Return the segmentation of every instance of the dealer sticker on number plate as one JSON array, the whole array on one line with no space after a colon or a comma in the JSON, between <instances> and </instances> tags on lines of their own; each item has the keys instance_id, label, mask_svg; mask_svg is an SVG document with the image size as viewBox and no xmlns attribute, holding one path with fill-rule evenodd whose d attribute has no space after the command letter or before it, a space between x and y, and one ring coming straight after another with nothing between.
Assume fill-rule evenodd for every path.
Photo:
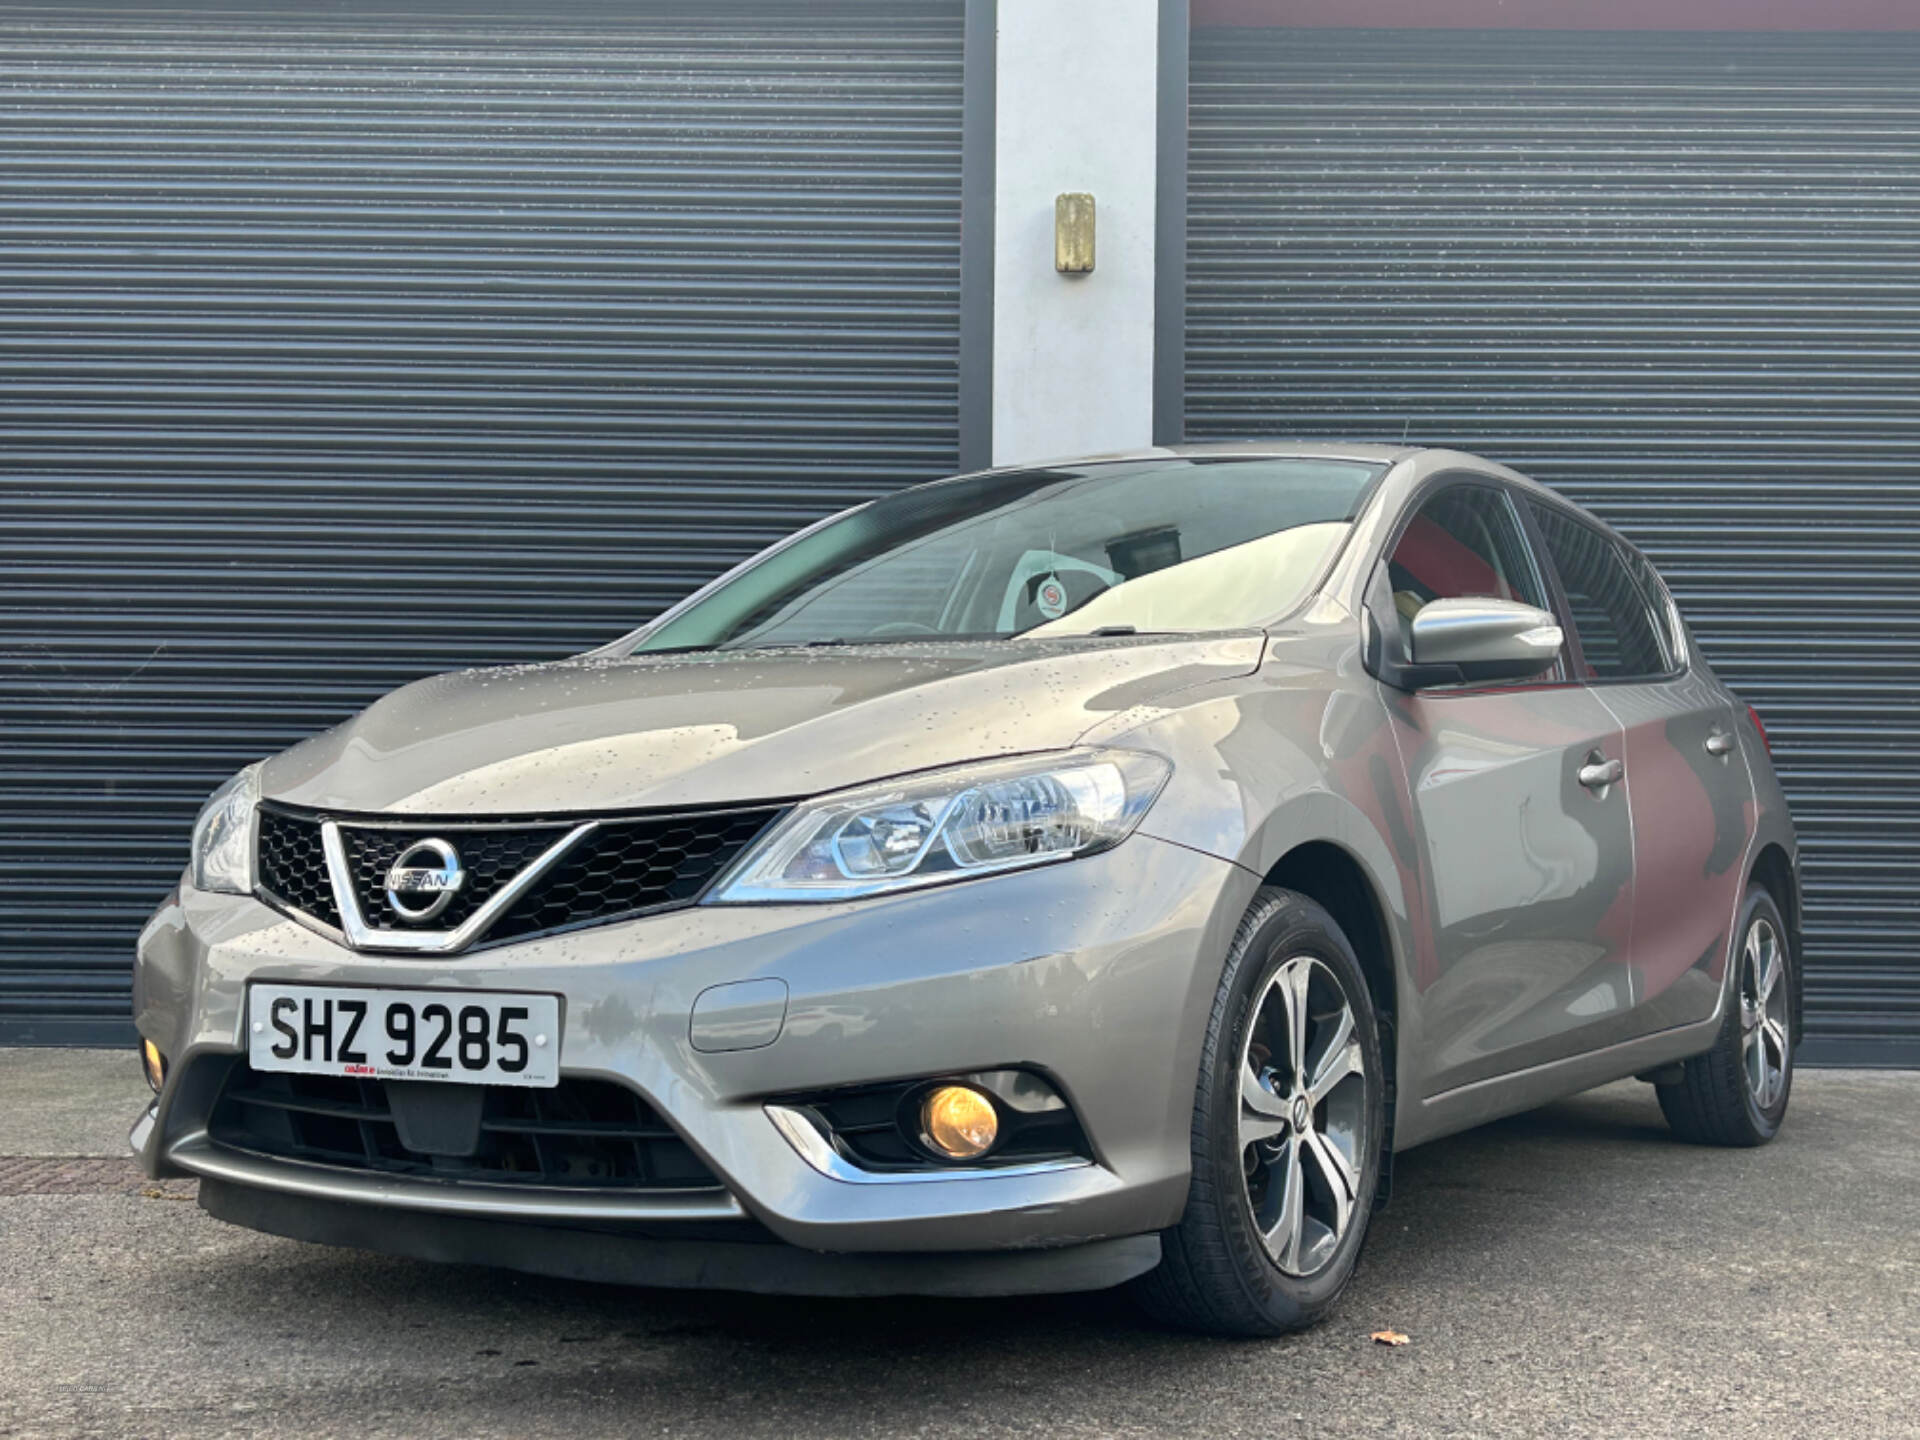
<instances>
[{"instance_id":1,"label":"dealer sticker on number plate","mask_svg":"<svg viewBox=\"0 0 1920 1440\"><path fill-rule=\"evenodd\" d=\"M249 1060L254 1070L327 1075L548 1087L558 1084L559 1000L555 995L268 984L254 984L249 988L248 1022Z\"/></svg>"}]
</instances>

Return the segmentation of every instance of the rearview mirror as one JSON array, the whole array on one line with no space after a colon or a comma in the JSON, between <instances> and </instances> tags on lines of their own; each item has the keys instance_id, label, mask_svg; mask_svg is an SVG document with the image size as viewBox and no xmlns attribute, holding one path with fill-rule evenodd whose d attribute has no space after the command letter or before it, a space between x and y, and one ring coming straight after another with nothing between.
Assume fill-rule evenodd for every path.
<instances>
[{"instance_id":1,"label":"rearview mirror","mask_svg":"<svg viewBox=\"0 0 1920 1440\"><path fill-rule=\"evenodd\" d=\"M1527 679L1553 666L1563 646L1563 633L1552 613L1520 602L1487 598L1449 598L1430 601L1412 618L1410 632L1412 668L1417 687L1445 683L1480 683Z\"/></svg>"}]
</instances>

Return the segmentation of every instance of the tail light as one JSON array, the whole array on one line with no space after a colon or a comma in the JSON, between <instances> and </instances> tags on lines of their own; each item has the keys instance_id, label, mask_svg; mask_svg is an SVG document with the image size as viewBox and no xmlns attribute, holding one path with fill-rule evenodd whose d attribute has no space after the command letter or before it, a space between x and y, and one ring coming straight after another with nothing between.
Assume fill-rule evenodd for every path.
<instances>
[{"instance_id":1,"label":"tail light","mask_svg":"<svg viewBox=\"0 0 1920 1440\"><path fill-rule=\"evenodd\" d=\"M1771 757L1771 743L1766 728L1754 706L1748 705L1748 716L1754 728L1758 733L1769 757Z\"/></svg>"}]
</instances>

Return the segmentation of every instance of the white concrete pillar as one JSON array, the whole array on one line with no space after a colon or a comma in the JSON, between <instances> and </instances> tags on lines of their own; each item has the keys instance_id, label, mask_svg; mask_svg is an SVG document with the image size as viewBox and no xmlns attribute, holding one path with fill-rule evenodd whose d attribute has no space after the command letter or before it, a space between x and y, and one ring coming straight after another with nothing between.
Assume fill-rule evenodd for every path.
<instances>
[{"instance_id":1,"label":"white concrete pillar","mask_svg":"<svg viewBox=\"0 0 1920 1440\"><path fill-rule=\"evenodd\" d=\"M1160 0L998 0L995 84L992 454L995 465L1144 446L1153 436L1157 109ZM1090 192L1096 200L1096 269L1085 275L1062 275L1053 268L1055 199L1064 192Z\"/></svg>"}]
</instances>

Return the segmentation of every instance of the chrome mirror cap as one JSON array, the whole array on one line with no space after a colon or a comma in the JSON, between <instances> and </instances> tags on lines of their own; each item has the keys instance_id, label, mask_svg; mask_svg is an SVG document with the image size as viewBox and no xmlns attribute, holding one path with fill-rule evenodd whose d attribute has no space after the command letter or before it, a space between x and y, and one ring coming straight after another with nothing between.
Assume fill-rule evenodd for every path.
<instances>
[{"instance_id":1,"label":"chrome mirror cap","mask_svg":"<svg viewBox=\"0 0 1920 1440\"><path fill-rule=\"evenodd\" d=\"M1468 682L1523 679L1535 676L1556 663L1565 637L1553 613L1523 603L1493 598L1445 598L1427 603L1412 619L1410 629L1411 660L1416 667L1454 667L1460 680Z\"/></svg>"}]
</instances>

